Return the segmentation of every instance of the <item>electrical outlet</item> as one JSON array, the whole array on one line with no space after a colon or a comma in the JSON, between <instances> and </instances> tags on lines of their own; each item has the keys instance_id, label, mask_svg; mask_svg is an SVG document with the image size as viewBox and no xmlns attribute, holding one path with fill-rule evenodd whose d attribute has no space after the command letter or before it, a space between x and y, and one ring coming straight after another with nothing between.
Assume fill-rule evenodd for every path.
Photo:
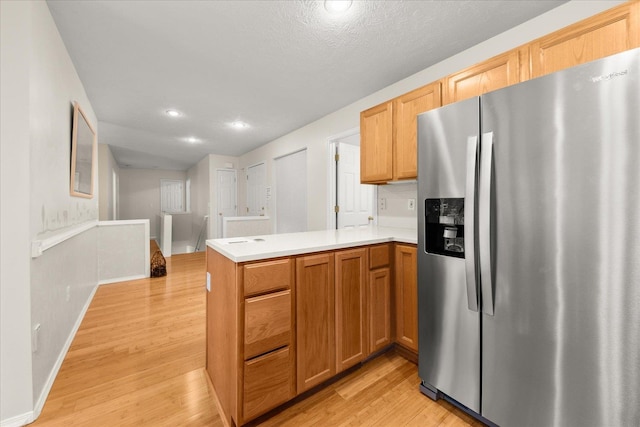
<instances>
[{"instance_id":1,"label":"electrical outlet","mask_svg":"<svg viewBox=\"0 0 640 427\"><path fill-rule=\"evenodd\" d=\"M379 200L379 204L378 206L379 210L386 210L386 199L384 198L380 198Z\"/></svg>"},{"instance_id":2,"label":"electrical outlet","mask_svg":"<svg viewBox=\"0 0 640 427\"><path fill-rule=\"evenodd\" d=\"M411 211L415 210L416 199L410 198L412 199L408 199L408 210L412 210Z\"/></svg>"},{"instance_id":3,"label":"electrical outlet","mask_svg":"<svg viewBox=\"0 0 640 427\"><path fill-rule=\"evenodd\" d=\"M206 275L206 290L209 292L211 292L211 276L210 272L207 272Z\"/></svg>"},{"instance_id":4,"label":"electrical outlet","mask_svg":"<svg viewBox=\"0 0 640 427\"><path fill-rule=\"evenodd\" d=\"M66 301L69 302L70 300L71 289L70 286L67 286L66 289Z\"/></svg>"}]
</instances>

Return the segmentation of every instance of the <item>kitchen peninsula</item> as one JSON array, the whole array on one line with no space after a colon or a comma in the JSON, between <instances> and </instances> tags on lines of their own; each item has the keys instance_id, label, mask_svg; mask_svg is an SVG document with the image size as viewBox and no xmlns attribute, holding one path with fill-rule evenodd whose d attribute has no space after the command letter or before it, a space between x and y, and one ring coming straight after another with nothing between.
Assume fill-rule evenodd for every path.
<instances>
[{"instance_id":1,"label":"kitchen peninsula","mask_svg":"<svg viewBox=\"0 0 640 427\"><path fill-rule=\"evenodd\" d=\"M241 425L257 417L397 344L403 353L413 360L417 359L417 296L416 251L417 235L415 230L369 226L357 228L207 240L207 345L206 368L215 389L223 420L229 425Z\"/></svg>"}]
</instances>

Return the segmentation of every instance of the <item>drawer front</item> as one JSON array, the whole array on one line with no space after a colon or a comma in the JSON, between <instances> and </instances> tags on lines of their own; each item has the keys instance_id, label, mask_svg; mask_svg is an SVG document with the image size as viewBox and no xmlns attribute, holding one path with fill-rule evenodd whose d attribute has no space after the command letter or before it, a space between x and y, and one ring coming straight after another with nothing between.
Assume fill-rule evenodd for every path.
<instances>
[{"instance_id":1,"label":"drawer front","mask_svg":"<svg viewBox=\"0 0 640 427\"><path fill-rule=\"evenodd\" d=\"M294 397L293 365L289 346L244 363L243 406L243 419L247 421L264 413L289 400Z\"/></svg>"},{"instance_id":2,"label":"drawer front","mask_svg":"<svg viewBox=\"0 0 640 427\"><path fill-rule=\"evenodd\" d=\"M390 244L383 244L381 245L371 246L369 249L369 269L374 269L388 266L390 261Z\"/></svg>"},{"instance_id":3,"label":"drawer front","mask_svg":"<svg viewBox=\"0 0 640 427\"><path fill-rule=\"evenodd\" d=\"M290 344L292 329L292 314L291 289L261 296L245 299L245 308L244 347L244 359L246 360L256 356Z\"/></svg>"},{"instance_id":4,"label":"drawer front","mask_svg":"<svg viewBox=\"0 0 640 427\"><path fill-rule=\"evenodd\" d=\"M244 265L244 295L247 296L270 292L272 291L291 288L292 272L292 263L291 259L277 260Z\"/></svg>"}]
</instances>

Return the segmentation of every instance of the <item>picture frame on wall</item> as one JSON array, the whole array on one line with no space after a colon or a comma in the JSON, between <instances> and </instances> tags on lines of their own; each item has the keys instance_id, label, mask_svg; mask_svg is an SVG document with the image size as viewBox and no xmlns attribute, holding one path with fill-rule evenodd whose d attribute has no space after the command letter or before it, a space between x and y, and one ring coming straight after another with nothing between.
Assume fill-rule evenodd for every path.
<instances>
[{"instance_id":1,"label":"picture frame on wall","mask_svg":"<svg viewBox=\"0 0 640 427\"><path fill-rule=\"evenodd\" d=\"M74 108L72 126L71 157L70 172L70 195L76 197L93 198L93 192L94 184L93 179L96 160L96 132L78 102L74 102Z\"/></svg>"}]
</instances>

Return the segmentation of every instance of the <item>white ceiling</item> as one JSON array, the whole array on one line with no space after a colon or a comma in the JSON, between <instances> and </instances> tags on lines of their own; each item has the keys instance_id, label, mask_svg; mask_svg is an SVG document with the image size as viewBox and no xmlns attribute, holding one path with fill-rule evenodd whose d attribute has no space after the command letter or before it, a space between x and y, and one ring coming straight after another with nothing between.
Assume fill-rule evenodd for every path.
<instances>
[{"instance_id":1,"label":"white ceiling","mask_svg":"<svg viewBox=\"0 0 640 427\"><path fill-rule=\"evenodd\" d=\"M169 1L107 1L49 0L48 5L98 118L99 142L109 144L118 163L123 167L172 169L185 170L210 153L238 156L275 139L555 7L565 1L355 1L345 16L337 17L326 12L321 1ZM227 125L236 119L251 124L249 129L239 131ZM177 109L184 115L174 119L165 114L166 109ZM191 135L202 141L194 145L184 139Z\"/></svg>"}]
</instances>

